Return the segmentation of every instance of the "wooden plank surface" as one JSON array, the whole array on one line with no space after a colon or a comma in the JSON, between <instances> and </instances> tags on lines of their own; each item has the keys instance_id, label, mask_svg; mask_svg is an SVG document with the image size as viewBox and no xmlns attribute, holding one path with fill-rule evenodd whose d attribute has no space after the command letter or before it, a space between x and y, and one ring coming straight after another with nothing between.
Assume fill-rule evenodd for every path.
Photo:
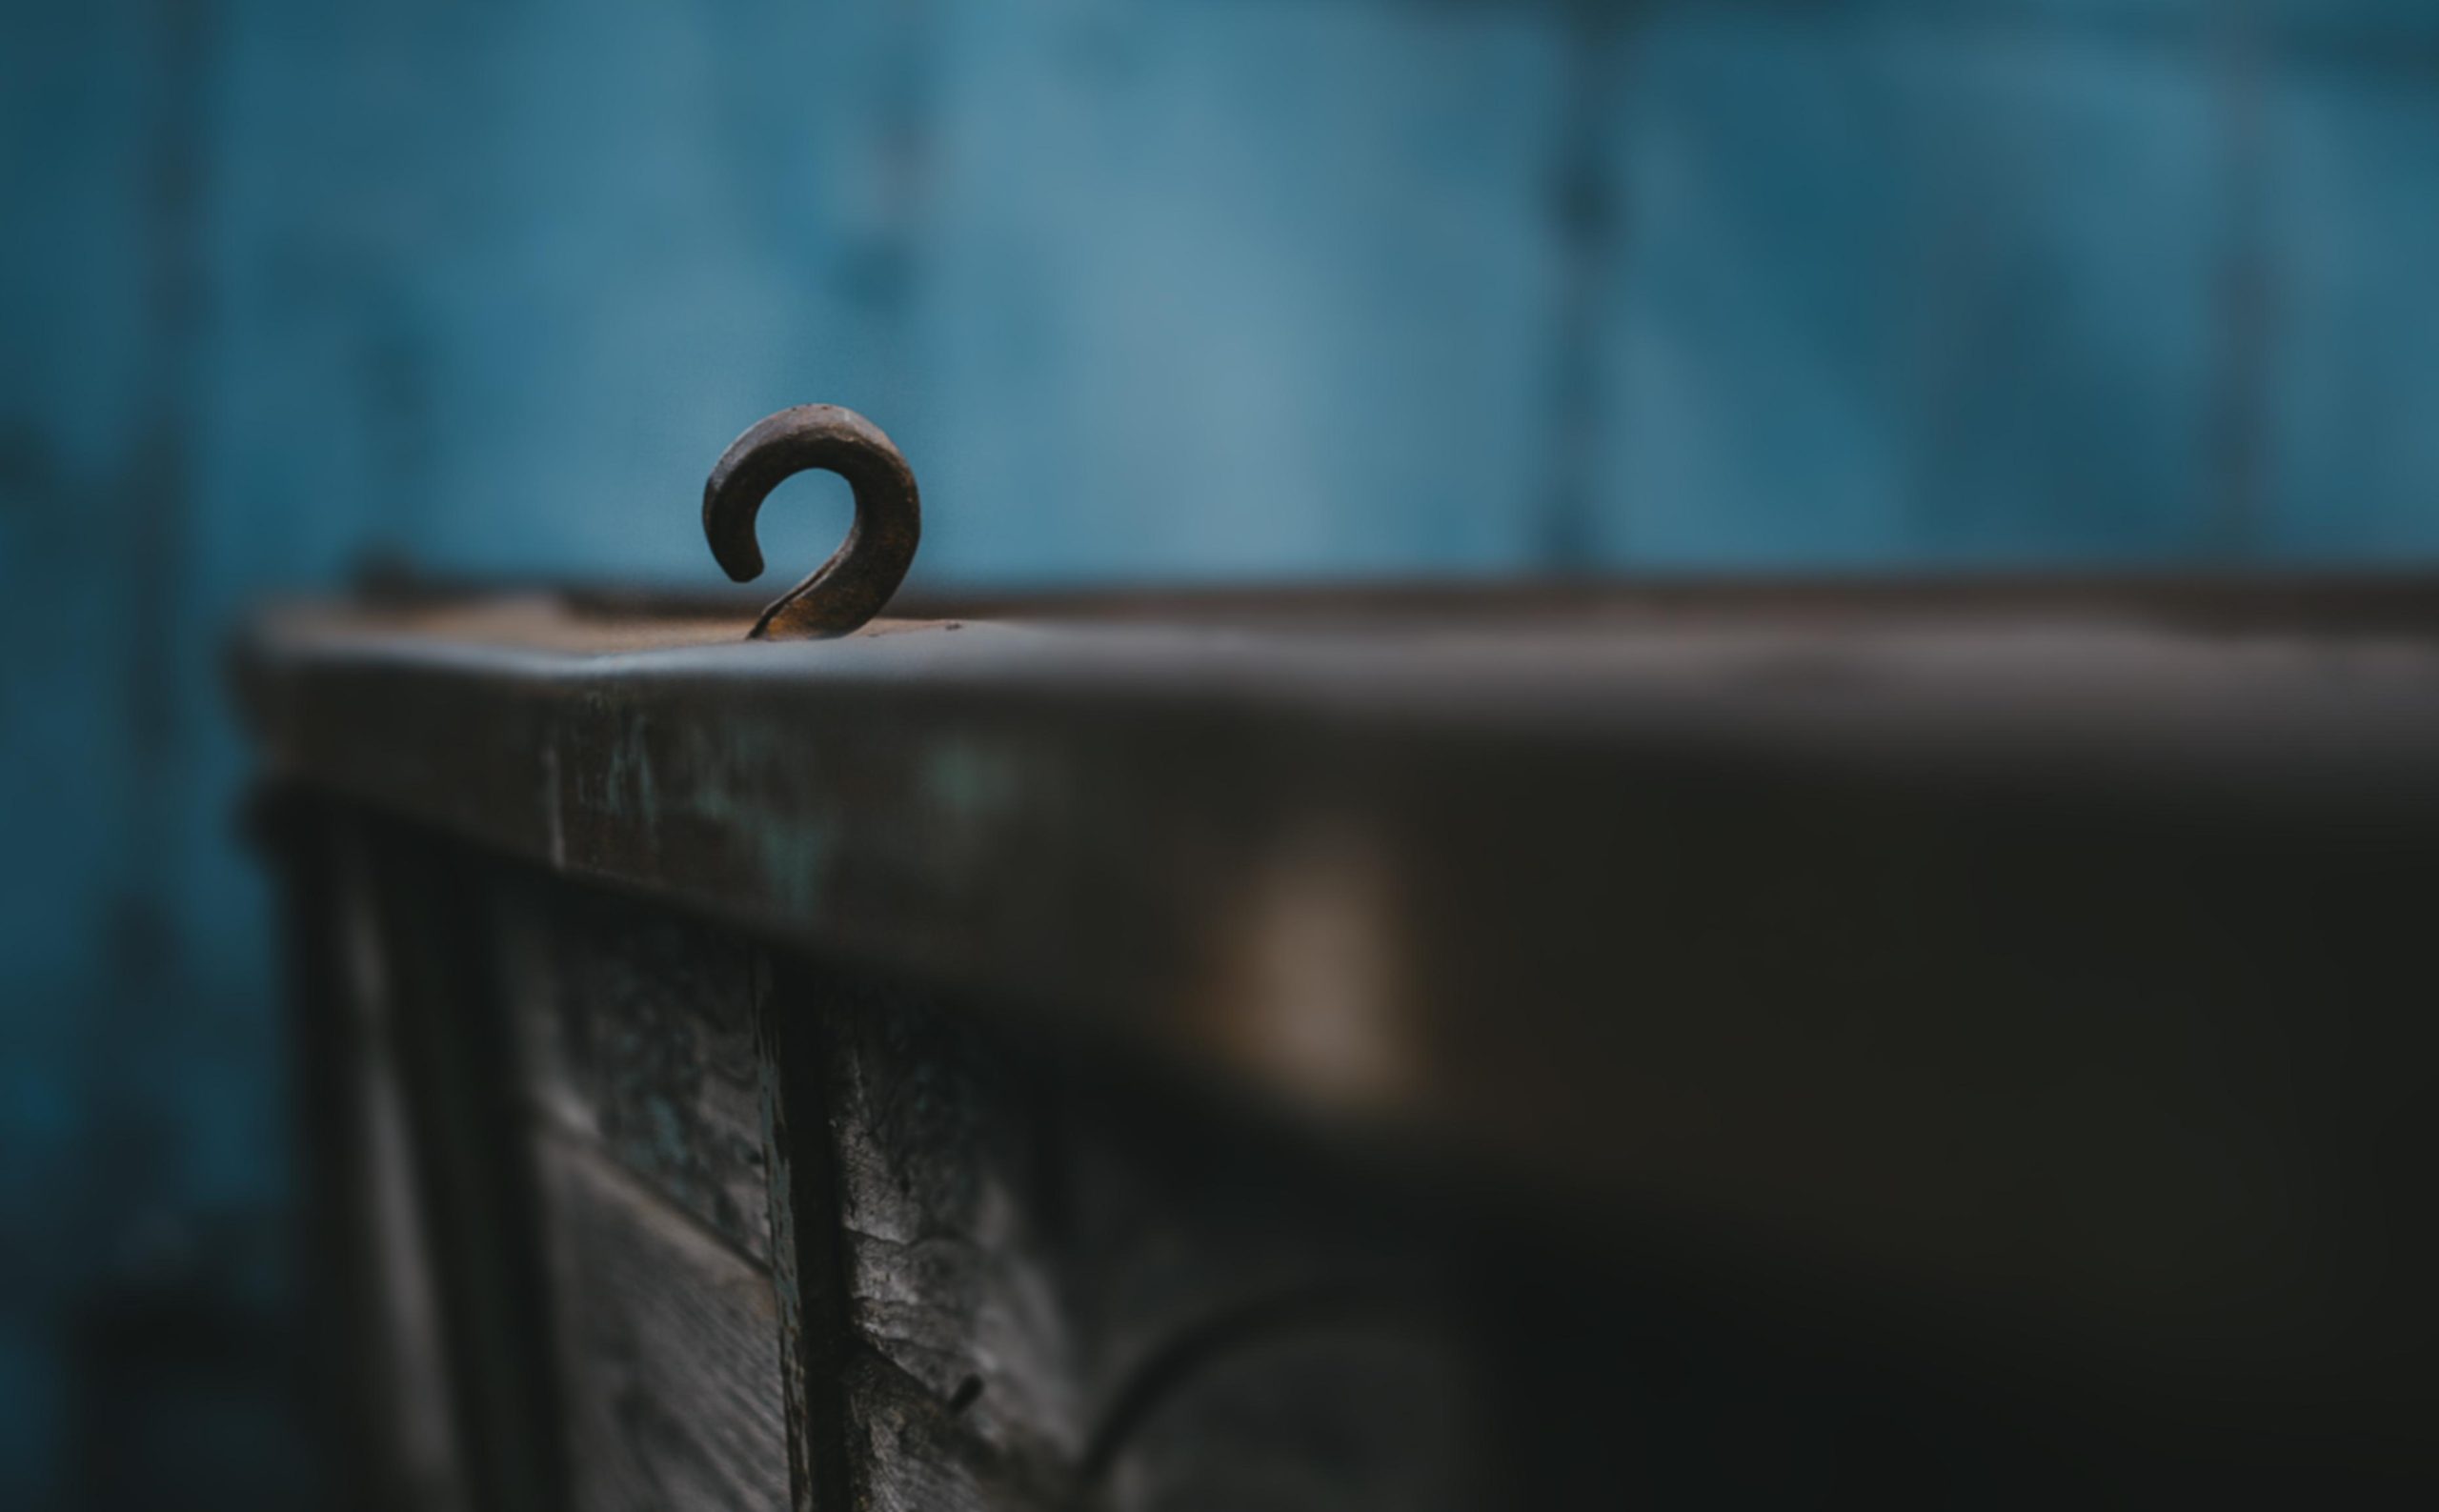
<instances>
[{"instance_id":1,"label":"wooden plank surface","mask_svg":"<svg viewBox=\"0 0 2439 1512\"><path fill-rule=\"evenodd\" d=\"M1419 1509L1478 1505L1488 1423L1464 1412L1480 1374L1447 1331L1466 1306L1445 1283L1446 1248L1382 1216L1397 1205L1304 1147L1251 1136L1224 1105L1165 1099L1109 1065L1084 1065L1011 1040L932 996L834 971L806 970L785 979L779 1012L825 1022L842 1253L844 1433L855 1494L874 1512L1046 1512L1072 1506Z\"/></svg>"},{"instance_id":2,"label":"wooden plank surface","mask_svg":"<svg viewBox=\"0 0 2439 1512\"><path fill-rule=\"evenodd\" d=\"M539 1137L545 1211L553 1238L554 1298L574 1504L580 1512L775 1512L791 1504L776 1300L767 1270L591 1147L555 1130Z\"/></svg>"},{"instance_id":3,"label":"wooden plank surface","mask_svg":"<svg viewBox=\"0 0 2439 1512\"><path fill-rule=\"evenodd\" d=\"M863 1507L868 1512L1189 1512L1231 1506L1394 1512L1503 1505L1690 1504L1725 1495L1808 1505L1825 1485L1939 1504L2080 1504L2100 1488L2292 1478L2369 1492L2402 1463L2377 1374L2353 1375L2342 1421L2308 1411L2265 1416L2220 1396L2147 1395L2156 1379L2057 1380L2054 1356L2001 1348L1942 1292L1859 1294L1794 1251L1685 1252L1680 1232L1591 1227L1489 1168L1320 1127L1216 1081L1084 1042L1001 1003L790 955L756 999L776 1182L768 1267L574 1122L530 1109L575 1508ZM675 1015L741 947L726 933L669 917L655 952ZM622 920L632 935L657 910L525 874L526 919ZM2234 1179L2281 1179L2275 1139L2216 1156ZM1715 1012L1785 998L1733 982ZM2255 960L2273 991L2292 990L2294 963ZM2109 1084L2087 1075L2073 1089L2086 1106L2106 1106ZM1740 1053L1756 1078L1780 1069L1749 1036ZM2113 879L2127 898L2164 896L2153 877ZM1494 1046L1475 1057L1486 1077L1505 1075ZM1700 936L1706 895L1676 927ZM2128 992L2175 992L2164 978L2124 984ZM1807 1156L1771 1149L1803 1179Z\"/></svg>"},{"instance_id":4,"label":"wooden plank surface","mask_svg":"<svg viewBox=\"0 0 2439 1512\"><path fill-rule=\"evenodd\" d=\"M776 1011L826 1021L848 1351L846 1432L859 1496L874 1512L939 1512L1057 1507L1080 1437L1076 1416L1072 1327L1043 1225L1057 1220L1038 1200L1045 1180L1037 1107L1018 1069L978 1052L970 1036L868 984L816 974L801 980L799 1000L774 1004Z\"/></svg>"},{"instance_id":5,"label":"wooden plank surface","mask_svg":"<svg viewBox=\"0 0 2439 1512\"><path fill-rule=\"evenodd\" d=\"M770 1264L771 1224L755 1018L764 968L758 951L722 931L614 897L550 885L512 873L499 878L494 899L507 999L517 1025L528 1096L535 1112L564 1133L592 1144L763 1265Z\"/></svg>"}]
</instances>

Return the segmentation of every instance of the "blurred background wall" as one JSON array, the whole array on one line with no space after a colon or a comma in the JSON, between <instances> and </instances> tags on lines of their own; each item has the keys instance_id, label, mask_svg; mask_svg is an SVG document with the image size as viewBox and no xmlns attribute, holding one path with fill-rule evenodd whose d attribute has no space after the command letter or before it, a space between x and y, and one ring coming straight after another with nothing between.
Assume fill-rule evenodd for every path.
<instances>
[{"instance_id":1,"label":"blurred background wall","mask_svg":"<svg viewBox=\"0 0 2439 1512\"><path fill-rule=\"evenodd\" d=\"M751 419L800 400L852 403L895 433L925 481L928 583L1964 564L2405 562L2439 548L2439 8L2417 0L7 0L0 36L0 1506L303 1505L312 1482L289 1405L288 1154L265 898L235 836L244 765L215 669L231 616L259 594L337 584L368 557L430 571L716 581L695 515L707 465ZM765 528L779 572L828 551L842 494L800 480Z\"/></svg>"}]
</instances>

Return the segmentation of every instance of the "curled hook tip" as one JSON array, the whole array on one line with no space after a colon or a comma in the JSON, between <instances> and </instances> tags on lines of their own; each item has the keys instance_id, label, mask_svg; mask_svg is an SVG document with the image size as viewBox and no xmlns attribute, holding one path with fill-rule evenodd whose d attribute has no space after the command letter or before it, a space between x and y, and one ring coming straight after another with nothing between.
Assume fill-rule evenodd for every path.
<instances>
[{"instance_id":1,"label":"curled hook tip","mask_svg":"<svg viewBox=\"0 0 2439 1512\"><path fill-rule=\"evenodd\" d=\"M760 576L766 565L756 543L750 539L740 541L733 538L724 543L715 538L712 543L716 561L731 580L739 583L749 582Z\"/></svg>"}]
</instances>

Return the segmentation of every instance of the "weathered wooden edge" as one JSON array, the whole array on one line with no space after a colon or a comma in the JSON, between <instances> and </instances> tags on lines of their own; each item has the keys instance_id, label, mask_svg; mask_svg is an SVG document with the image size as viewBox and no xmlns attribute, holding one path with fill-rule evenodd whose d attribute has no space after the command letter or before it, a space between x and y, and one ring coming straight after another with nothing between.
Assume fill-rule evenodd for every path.
<instances>
[{"instance_id":1,"label":"weathered wooden edge","mask_svg":"<svg viewBox=\"0 0 2439 1512\"><path fill-rule=\"evenodd\" d=\"M2325 685L2307 665L2245 674L2206 700L2084 708L2070 695L1994 732L1922 698L1704 700L1592 677L1556 688L1486 685L1481 667L1451 685L1420 652L1407 667L1292 640L1248 648L1160 629L1133 635L970 627L805 648L737 647L588 657L338 634L264 635L248 657L250 699L271 773L409 816L562 873L655 896L792 946L1058 1015L1309 1114L1401 1133L1645 1213L1690 1201L1709 1218L1873 1267L1900 1259L1913 1282L2037 1301L2047 1322L2079 1314L2093 1340L2174 1339L2179 1368L2204 1369L2264 1342L2184 1301L2191 1287L2160 1260L2227 1238L2167 1208L2145 1218L2140 1260L2111 1271L2116 1235L2094 1229L2065 1263L2055 1236L2087 1220L2070 1194L1985 1212L1969 1243L1944 1235L1949 1202L1979 1167L2040 1159L2064 1192L2121 1188L2146 1159L2174 1157L2136 1086L2089 1110L2059 1101L2049 1084L2059 1054L2117 1055L2085 1021L1971 1023L1909 1064L1860 1032L1805 1070L1904 1139L1794 1117L1741 1071L1748 1024L1713 1028L1619 984L1669 958L1674 940L1637 937L1605 902L1617 862L1658 824L1678 856L1716 841L1767 871L1780 821L1812 813L1849 814L1837 843L1868 868L1889 819L1918 850L1957 816L2080 835L2095 866L2198 836L2319 835L2335 816L2391 857L2431 856L2439 721L2420 663L2378 686ZM1953 1018L1953 993L1857 1004L1885 1044ZM2283 1214L2261 1211L2257 1284L2267 1295L2296 1260ZM2238 1097L2203 1107L2187 1139L2261 1139ZM2135 1018L2130 1041L2170 1043L2190 1022ZM2011 957L1949 962L1949 977L2015 972ZM1808 838L1820 897L1839 889Z\"/></svg>"},{"instance_id":2,"label":"weathered wooden edge","mask_svg":"<svg viewBox=\"0 0 2439 1512\"><path fill-rule=\"evenodd\" d=\"M1804 694L1770 685L1692 690L1599 668L1536 669L1531 648L1447 668L1429 644L1406 652L1286 638L1249 645L1190 629L968 625L816 646L716 646L603 656L473 645L269 616L240 645L237 673L267 776L372 803L559 872L655 896L784 941L1026 998L1108 1010L1142 1026L1209 986L1207 953L1178 948L1243 880L1211 873L1242 854L1273 854L1320 822L1390 853L1432 847L1443 815L1480 823L1543 801L1525 786L1562 769L1583 785L1564 797L1594 816L1624 808L1652 773L1716 772L1758 786L1787 780L1961 793L1972 801L2147 806L2247 827L2338 819L2439 827L2439 640L2413 640L2407 664L2366 681L2296 661L2237 669L2197 699L2172 685L2095 701L2056 679L2003 714L1958 674ZM1560 898L1551 878L1532 873L1474 877L1465 899L1490 915L1530 913ZM1227 856L1169 854L1162 844L1219 806L1247 830ZM1115 885L1131 921L1161 920L1150 946L1136 946L1099 913ZM1155 781L1091 787L1074 773L1134 770L1166 761ZM1078 875L1083 862L1113 861L1123 876Z\"/></svg>"}]
</instances>

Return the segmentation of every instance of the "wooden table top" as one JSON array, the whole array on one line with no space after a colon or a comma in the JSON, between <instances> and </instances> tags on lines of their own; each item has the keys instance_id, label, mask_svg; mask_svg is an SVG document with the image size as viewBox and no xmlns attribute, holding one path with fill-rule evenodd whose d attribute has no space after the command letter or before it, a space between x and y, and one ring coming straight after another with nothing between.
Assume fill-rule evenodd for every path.
<instances>
[{"instance_id":1,"label":"wooden table top","mask_svg":"<svg viewBox=\"0 0 2439 1512\"><path fill-rule=\"evenodd\" d=\"M921 604L836 642L744 643L744 607L536 591L271 610L244 636L239 680L270 776L422 819L504 856L672 902L782 943L966 990L1026 1019L1140 1049L1324 1124L1636 1223L1661 1216L2045 1331L2275 1390L2439 1332L2417 1276L2431 1257L2405 1137L2428 1132L2433 1019L2410 983L2439 838L2439 578L2267 581L2018 580L1202 592Z\"/></svg>"}]
</instances>

